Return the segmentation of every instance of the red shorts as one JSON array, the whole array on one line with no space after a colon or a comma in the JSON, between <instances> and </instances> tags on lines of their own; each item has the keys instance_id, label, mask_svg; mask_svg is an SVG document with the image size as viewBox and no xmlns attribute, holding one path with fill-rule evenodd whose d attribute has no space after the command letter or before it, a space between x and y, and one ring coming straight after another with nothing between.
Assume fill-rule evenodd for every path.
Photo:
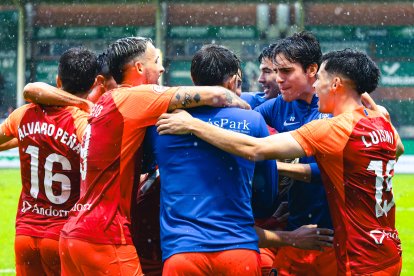
<instances>
[{"instance_id":1,"label":"red shorts","mask_svg":"<svg viewBox=\"0 0 414 276\"><path fill-rule=\"evenodd\" d=\"M333 248L324 248L324 251L309 250L305 250L287 246L279 248L273 265L278 272L278 275L286 276L295 275L319 275L323 276L328 275L337 275L337 262L335 252Z\"/></svg>"},{"instance_id":2,"label":"red shorts","mask_svg":"<svg viewBox=\"0 0 414 276\"><path fill-rule=\"evenodd\" d=\"M175 254L169 258L164 262L163 275L173 276L184 275L257 275L257 276L261 275L260 264L260 255L255 250L241 249L237 249L233 250L229 250L217 252L206 252L184 253Z\"/></svg>"},{"instance_id":3,"label":"red shorts","mask_svg":"<svg viewBox=\"0 0 414 276\"><path fill-rule=\"evenodd\" d=\"M402 258L399 259L401 260L397 263L385 269L372 273L366 274L368 276L397 276L401 274L402 264ZM350 271L346 271L346 276L350 276L352 275ZM361 276L364 276L365 274L364 275Z\"/></svg>"},{"instance_id":4,"label":"red shorts","mask_svg":"<svg viewBox=\"0 0 414 276\"><path fill-rule=\"evenodd\" d=\"M15 247L16 269L16 275L60 275L59 241L47 238L42 238L20 235L15 235Z\"/></svg>"},{"instance_id":5,"label":"red shorts","mask_svg":"<svg viewBox=\"0 0 414 276\"><path fill-rule=\"evenodd\" d=\"M61 238L59 244L60 248L62 275L117 275L143 275L138 257L134 245L122 245L96 244L74 239Z\"/></svg>"}]
</instances>

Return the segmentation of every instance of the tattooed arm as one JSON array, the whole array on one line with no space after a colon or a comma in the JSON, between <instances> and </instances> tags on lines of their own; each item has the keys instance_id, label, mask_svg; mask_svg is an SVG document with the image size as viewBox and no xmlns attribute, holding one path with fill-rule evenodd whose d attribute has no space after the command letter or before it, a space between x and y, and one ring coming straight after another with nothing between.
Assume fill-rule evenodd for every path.
<instances>
[{"instance_id":1,"label":"tattooed arm","mask_svg":"<svg viewBox=\"0 0 414 276\"><path fill-rule=\"evenodd\" d=\"M244 101L231 91L219 86L182 86L184 87L179 87L175 94L171 100L168 110L170 112L176 109L181 108L190 108L200 106L227 107L239 107L245 109L250 109L250 106Z\"/></svg>"}]
</instances>

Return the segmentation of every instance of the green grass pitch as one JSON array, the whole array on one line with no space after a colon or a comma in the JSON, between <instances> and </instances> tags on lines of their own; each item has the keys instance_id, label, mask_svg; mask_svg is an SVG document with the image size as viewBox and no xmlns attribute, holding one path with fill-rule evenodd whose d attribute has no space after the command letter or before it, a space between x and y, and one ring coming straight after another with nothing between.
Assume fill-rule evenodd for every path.
<instances>
[{"instance_id":1,"label":"green grass pitch","mask_svg":"<svg viewBox=\"0 0 414 276\"><path fill-rule=\"evenodd\" d=\"M14 224L17 204L21 187L19 170L15 169L5 170L0 170L0 197L1 201L0 224L0 275L13 275L14 263L14 250L13 246L14 240ZM397 228L399 232L403 247L403 270L401 275L412 275L414 268L414 225L413 221L414 213L414 175L396 175L393 180L393 187L396 205L397 205Z\"/></svg>"}]
</instances>

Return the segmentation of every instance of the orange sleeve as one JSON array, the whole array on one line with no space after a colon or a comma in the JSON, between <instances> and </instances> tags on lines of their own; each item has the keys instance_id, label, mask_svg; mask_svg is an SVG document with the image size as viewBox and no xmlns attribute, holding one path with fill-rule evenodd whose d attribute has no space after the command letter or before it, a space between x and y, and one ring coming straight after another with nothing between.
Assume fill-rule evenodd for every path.
<instances>
[{"instance_id":1,"label":"orange sleeve","mask_svg":"<svg viewBox=\"0 0 414 276\"><path fill-rule=\"evenodd\" d=\"M291 132L291 134L296 141L302 146L307 156L310 156L319 154L325 154L337 152L341 152L352 131L353 123L353 118L351 113L347 113L337 117L325 119L315 120L307 124L296 130Z\"/></svg>"},{"instance_id":2,"label":"orange sleeve","mask_svg":"<svg viewBox=\"0 0 414 276\"><path fill-rule=\"evenodd\" d=\"M78 138L79 141L82 141L82 138L87 125L88 125L88 118L89 114L82 110L78 108L74 107L67 107L69 108L72 115L76 129L76 134Z\"/></svg>"},{"instance_id":3,"label":"orange sleeve","mask_svg":"<svg viewBox=\"0 0 414 276\"><path fill-rule=\"evenodd\" d=\"M171 99L179 87L167 87L156 85L141 85L139 86L130 88L125 91L119 93L116 97L115 101L118 105L122 104L122 115L127 119L138 120L140 125L143 127L154 125L161 114L167 112Z\"/></svg>"},{"instance_id":4,"label":"orange sleeve","mask_svg":"<svg viewBox=\"0 0 414 276\"><path fill-rule=\"evenodd\" d=\"M30 106L32 104L27 104L13 111L9 116L0 126L0 132L6 136L19 138L18 137L18 128L21 121L26 111Z\"/></svg>"}]
</instances>

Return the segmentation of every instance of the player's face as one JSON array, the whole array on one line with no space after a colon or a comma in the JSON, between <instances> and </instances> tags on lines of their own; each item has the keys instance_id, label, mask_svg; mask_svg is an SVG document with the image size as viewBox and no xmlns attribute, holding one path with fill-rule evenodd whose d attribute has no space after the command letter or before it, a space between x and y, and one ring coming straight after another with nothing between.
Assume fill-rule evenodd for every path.
<instances>
[{"instance_id":1,"label":"player's face","mask_svg":"<svg viewBox=\"0 0 414 276\"><path fill-rule=\"evenodd\" d=\"M289 102L300 99L306 101L310 103L313 96L313 91L312 84L314 80L314 75L310 76L308 70L304 71L301 64L287 60L283 54L276 55L276 61L275 68L277 77L276 79L282 96L285 101Z\"/></svg>"},{"instance_id":2,"label":"player's face","mask_svg":"<svg viewBox=\"0 0 414 276\"><path fill-rule=\"evenodd\" d=\"M279 88L276 80L277 76L276 72L275 71L275 66L272 61L268 58L262 58L262 59L261 63L259 67L260 71L260 76L259 74L258 82L262 85L265 96L263 96L267 99L275 98L279 93Z\"/></svg>"},{"instance_id":3,"label":"player's face","mask_svg":"<svg viewBox=\"0 0 414 276\"><path fill-rule=\"evenodd\" d=\"M333 78L326 72L325 67L325 63L323 63L320 68L317 74L317 79L314 83L313 86L319 98L319 111L323 113L331 113L333 112L334 104L334 98L336 98L332 95L333 85Z\"/></svg>"},{"instance_id":4,"label":"player's face","mask_svg":"<svg viewBox=\"0 0 414 276\"><path fill-rule=\"evenodd\" d=\"M144 72L147 84L158 84L160 76L164 72L164 68L162 65L162 63L159 49L157 49L150 43L149 42L146 51L144 55L142 65L143 63Z\"/></svg>"}]
</instances>

